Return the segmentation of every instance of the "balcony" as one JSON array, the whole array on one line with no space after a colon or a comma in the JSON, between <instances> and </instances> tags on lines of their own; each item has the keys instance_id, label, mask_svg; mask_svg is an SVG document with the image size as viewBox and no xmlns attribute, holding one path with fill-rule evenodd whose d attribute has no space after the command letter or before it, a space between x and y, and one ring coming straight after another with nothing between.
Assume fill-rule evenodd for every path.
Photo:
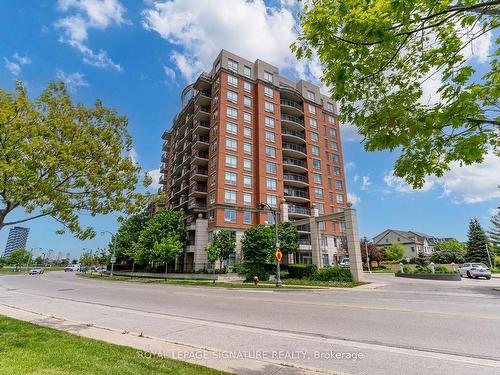
<instances>
[{"instance_id":1,"label":"balcony","mask_svg":"<svg viewBox=\"0 0 500 375\"><path fill-rule=\"evenodd\" d=\"M198 200L190 201L188 205L188 210L205 210L206 208L206 199L204 200Z\"/></svg>"},{"instance_id":2,"label":"balcony","mask_svg":"<svg viewBox=\"0 0 500 375\"><path fill-rule=\"evenodd\" d=\"M160 172L162 173L166 173L168 167L166 163L162 163L160 167Z\"/></svg>"},{"instance_id":3,"label":"balcony","mask_svg":"<svg viewBox=\"0 0 500 375\"><path fill-rule=\"evenodd\" d=\"M208 150L209 146L209 138L208 136L196 135L193 139L192 144L193 142L193 149L200 150Z\"/></svg>"},{"instance_id":4,"label":"balcony","mask_svg":"<svg viewBox=\"0 0 500 375\"><path fill-rule=\"evenodd\" d=\"M194 122L193 135L207 135L209 134L210 126L210 122L208 121L204 121L198 120Z\"/></svg>"},{"instance_id":5,"label":"balcony","mask_svg":"<svg viewBox=\"0 0 500 375\"><path fill-rule=\"evenodd\" d=\"M169 159L166 158L168 157L167 153L163 153L161 157L161 161L164 162L165 162Z\"/></svg>"},{"instance_id":6,"label":"balcony","mask_svg":"<svg viewBox=\"0 0 500 375\"><path fill-rule=\"evenodd\" d=\"M294 205L289 205L289 211L288 209L289 216L300 217L309 217L310 215L310 209L306 207L302 206Z\"/></svg>"},{"instance_id":7,"label":"balcony","mask_svg":"<svg viewBox=\"0 0 500 375\"><path fill-rule=\"evenodd\" d=\"M287 128L300 131L304 130L304 120L296 116L294 116L287 114L281 113L281 118L282 124L287 126Z\"/></svg>"},{"instance_id":8,"label":"balcony","mask_svg":"<svg viewBox=\"0 0 500 375\"><path fill-rule=\"evenodd\" d=\"M190 175L193 180L198 181L206 180L208 176L208 168L205 167L201 167L197 166L192 170Z\"/></svg>"},{"instance_id":9,"label":"balcony","mask_svg":"<svg viewBox=\"0 0 500 375\"><path fill-rule=\"evenodd\" d=\"M288 186L284 186L284 194L286 201L293 202L300 202L304 203L309 201L309 197L307 192L302 190L294 189Z\"/></svg>"},{"instance_id":10,"label":"balcony","mask_svg":"<svg viewBox=\"0 0 500 375\"><path fill-rule=\"evenodd\" d=\"M304 238L299 238L298 241L299 246L299 250L303 250L307 251L308 249L310 252L311 248L311 243L310 239Z\"/></svg>"},{"instance_id":11,"label":"balcony","mask_svg":"<svg viewBox=\"0 0 500 375\"><path fill-rule=\"evenodd\" d=\"M198 197L205 197L207 194L207 186L208 185L204 184L194 183L196 184L192 184L189 189L189 196Z\"/></svg>"},{"instance_id":12,"label":"balcony","mask_svg":"<svg viewBox=\"0 0 500 375\"><path fill-rule=\"evenodd\" d=\"M194 122L198 121L210 121L210 106L200 105L195 107L195 111L193 117Z\"/></svg>"},{"instance_id":13,"label":"balcony","mask_svg":"<svg viewBox=\"0 0 500 375\"><path fill-rule=\"evenodd\" d=\"M305 136L304 132L302 132L282 127L282 138L284 141L297 143L300 144L304 144L306 143L305 138Z\"/></svg>"},{"instance_id":14,"label":"balcony","mask_svg":"<svg viewBox=\"0 0 500 375\"><path fill-rule=\"evenodd\" d=\"M307 187L309 186L308 182L307 177L299 174L291 173L284 173L283 176L284 181L286 181L289 186L298 187Z\"/></svg>"},{"instance_id":15,"label":"balcony","mask_svg":"<svg viewBox=\"0 0 500 375\"><path fill-rule=\"evenodd\" d=\"M208 158L209 154L208 151L205 151L195 150L192 156L192 164L197 165L205 166L208 165Z\"/></svg>"},{"instance_id":16,"label":"balcony","mask_svg":"<svg viewBox=\"0 0 500 375\"><path fill-rule=\"evenodd\" d=\"M199 90L196 95L195 94L194 101L195 105L209 106L211 101L211 92L208 90Z\"/></svg>"},{"instance_id":17,"label":"balcony","mask_svg":"<svg viewBox=\"0 0 500 375\"><path fill-rule=\"evenodd\" d=\"M295 116L303 116L304 114L303 109L303 105L295 101L286 99L282 99L280 100L281 108L281 113L286 113Z\"/></svg>"},{"instance_id":18,"label":"balcony","mask_svg":"<svg viewBox=\"0 0 500 375\"><path fill-rule=\"evenodd\" d=\"M287 171L295 172L300 173L304 173L308 171L306 161L293 158L283 158L283 169Z\"/></svg>"},{"instance_id":19,"label":"balcony","mask_svg":"<svg viewBox=\"0 0 500 375\"><path fill-rule=\"evenodd\" d=\"M167 140L167 138L170 132L167 130L165 130L162 134L161 138L165 140Z\"/></svg>"},{"instance_id":20,"label":"balcony","mask_svg":"<svg viewBox=\"0 0 500 375\"><path fill-rule=\"evenodd\" d=\"M282 149L283 155L288 156L290 156L298 158L305 158L307 157L306 152L306 148L303 146L291 143L282 142Z\"/></svg>"}]
</instances>

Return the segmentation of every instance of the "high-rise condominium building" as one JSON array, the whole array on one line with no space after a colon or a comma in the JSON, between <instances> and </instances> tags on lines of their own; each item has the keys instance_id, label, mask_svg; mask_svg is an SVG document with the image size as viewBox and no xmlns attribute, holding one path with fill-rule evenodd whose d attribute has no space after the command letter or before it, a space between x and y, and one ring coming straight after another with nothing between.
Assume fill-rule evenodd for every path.
<instances>
[{"instance_id":1,"label":"high-rise condominium building","mask_svg":"<svg viewBox=\"0 0 500 375\"><path fill-rule=\"evenodd\" d=\"M280 76L278 68L260 60L250 62L223 49L214 62L211 72L201 74L194 83L187 86L181 94L182 110L175 116L171 129L163 133L162 177L160 181L167 196L166 207L184 211L188 229L188 245L182 257L178 259L176 267L186 270L204 268L207 262L204 250L214 231L224 228L234 232L238 249L230 261L242 261L240 241L246 228L255 224L273 224L272 212L258 208L260 203L265 203L279 212L278 220L283 221L303 219L316 215L335 213L343 210L346 204L346 189L339 126L335 103L320 92L317 86L302 80L296 83ZM342 223L327 222L319 227L322 257L321 265L331 264L341 255L339 250L343 231ZM300 252L296 257L284 261L309 262L313 261L309 225L302 225L297 228L300 234Z\"/></svg>"},{"instance_id":2,"label":"high-rise condominium building","mask_svg":"<svg viewBox=\"0 0 500 375\"><path fill-rule=\"evenodd\" d=\"M27 241L29 232L29 228L15 226L10 229L5 249L3 256L5 257L9 257L13 251L19 248L25 248Z\"/></svg>"}]
</instances>

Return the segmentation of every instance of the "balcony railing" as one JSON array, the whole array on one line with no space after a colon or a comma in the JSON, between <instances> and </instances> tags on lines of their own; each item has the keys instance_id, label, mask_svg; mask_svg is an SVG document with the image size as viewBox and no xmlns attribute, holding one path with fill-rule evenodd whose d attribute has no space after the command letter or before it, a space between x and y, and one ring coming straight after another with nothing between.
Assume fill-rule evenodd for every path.
<instances>
[{"instance_id":1,"label":"balcony railing","mask_svg":"<svg viewBox=\"0 0 500 375\"><path fill-rule=\"evenodd\" d=\"M210 126L210 122L206 121L197 120L194 124L195 129L197 126L206 127L204 128L209 128Z\"/></svg>"},{"instance_id":2,"label":"balcony railing","mask_svg":"<svg viewBox=\"0 0 500 375\"><path fill-rule=\"evenodd\" d=\"M304 120L298 117L286 114L281 114L281 120L288 121L290 121L302 125L300 126L304 126Z\"/></svg>"},{"instance_id":3,"label":"balcony railing","mask_svg":"<svg viewBox=\"0 0 500 375\"><path fill-rule=\"evenodd\" d=\"M189 194L191 194L195 192L207 192L207 186L205 185L201 185L195 184L190 187Z\"/></svg>"},{"instance_id":4,"label":"balcony railing","mask_svg":"<svg viewBox=\"0 0 500 375\"><path fill-rule=\"evenodd\" d=\"M209 141L209 137L207 136L195 135L197 136L193 137L193 143L195 143L199 141L200 142L208 143Z\"/></svg>"},{"instance_id":5,"label":"balcony railing","mask_svg":"<svg viewBox=\"0 0 500 375\"><path fill-rule=\"evenodd\" d=\"M285 128L282 127L282 134L288 135L292 135L300 138L305 139L305 134L302 132Z\"/></svg>"},{"instance_id":6,"label":"balcony railing","mask_svg":"<svg viewBox=\"0 0 500 375\"><path fill-rule=\"evenodd\" d=\"M308 239L298 239L299 246L300 245L311 245L311 241Z\"/></svg>"},{"instance_id":7,"label":"balcony railing","mask_svg":"<svg viewBox=\"0 0 500 375\"><path fill-rule=\"evenodd\" d=\"M305 168L307 168L307 164L305 161L297 159L291 158L283 158L283 164L286 164L298 166Z\"/></svg>"},{"instance_id":8,"label":"balcony railing","mask_svg":"<svg viewBox=\"0 0 500 375\"><path fill-rule=\"evenodd\" d=\"M289 208L289 213L294 213L299 214L310 215L310 209L305 207L293 205L290 205Z\"/></svg>"},{"instance_id":9,"label":"balcony railing","mask_svg":"<svg viewBox=\"0 0 500 375\"><path fill-rule=\"evenodd\" d=\"M210 114L210 107L208 106L203 106L199 105L201 106L197 106L195 110L195 114L201 111Z\"/></svg>"},{"instance_id":10,"label":"balcony railing","mask_svg":"<svg viewBox=\"0 0 500 375\"><path fill-rule=\"evenodd\" d=\"M194 168L191 172L191 177L197 174L204 175L208 175L208 169L206 168L196 167L198 168Z\"/></svg>"},{"instance_id":11,"label":"balcony railing","mask_svg":"<svg viewBox=\"0 0 500 375\"><path fill-rule=\"evenodd\" d=\"M307 177L303 176L304 175L296 174L284 173L283 175L283 179L286 180L291 180L296 181L303 182L307 183Z\"/></svg>"},{"instance_id":12,"label":"balcony railing","mask_svg":"<svg viewBox=\"0 0 500 375\"><path fill-rule=\"evenodd\" d=\"M308 199L308 194L307 192L295 189L292 189L288 187L285 187L284 190L284 195L286 196L290 196L304 198Z\"/></svg>"},{"instance_id":13,"label":"balcony railing","mask_svg":"<svg viewBox=\"0 0 500 375\"><path fill-rule=\"evenodd\" d=\"M199 158L208 159L208 153L209 152L205 151L196 150L193 155L194 158Z\"/></svg>"},{"instance_id":14,"label":"balcony railing","mask_svg":"<svg viewBox=\"0 0 500 375\"><path fill-rule=\"evenodd\" d=\"M281 99L280 102L281 105L284 105L296 108L300 110L301 111L303 111L303 106L300 104L294 101L285 99Z\"/></svg>"},{"instance_id":15,"label":"balcony railing","mask_svg":"<svg viewBox=\"0 0 500 375\"><path fill-rule=\"evenodd\" d=\"M306 153L306 151L305 147L299 145L288 143L283 142L282 144L282 148L285 149L292 150L304 153Z\"/></svg>"}]
</instances>

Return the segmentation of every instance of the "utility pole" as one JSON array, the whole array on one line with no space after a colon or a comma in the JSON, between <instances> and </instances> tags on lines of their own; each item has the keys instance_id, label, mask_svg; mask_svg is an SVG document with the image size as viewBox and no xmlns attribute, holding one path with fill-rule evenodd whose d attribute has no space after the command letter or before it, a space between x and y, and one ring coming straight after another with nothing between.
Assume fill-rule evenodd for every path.
<instances>
[{"instance_id":1,"label":"utility pole","mask_svg":"<svg viewBox=\"0 0 500 375\"><path fill-rule=\"evenodd\" d=\"M278 253L280 246L278 234L278 225L277 214L276 210L271 207L268 203L259 203L259 207L262 211L263 210L267 207L271 212L273 216L274 220L275 238L275 249L277 253ZM280 259L278 260L277 258L277 274L276 287L281 287L282 285L281 279L280 276Z\"/></svg>"},{"instance_id":2,"label":"utility pole","mask_svg":"<svg viewBox=\"0 0 500 375\"><path fill-rule=\"evenodd\" d=\"M369 256L368 249L367 245L368 241L366 237L366 235L364 238L365 250L367 261L368 270L371 275L372 271L371 273L370 259Z\"/></svg>"}]
</instances>

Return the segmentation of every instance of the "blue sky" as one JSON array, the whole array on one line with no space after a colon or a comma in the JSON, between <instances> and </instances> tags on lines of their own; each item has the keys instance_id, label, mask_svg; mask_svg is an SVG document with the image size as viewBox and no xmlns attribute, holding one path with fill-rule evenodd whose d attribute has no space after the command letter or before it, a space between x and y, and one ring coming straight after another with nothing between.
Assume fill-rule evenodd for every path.
<instances>
[{"instance_id":1,"label":"blue sky","mask_svg":"<svg viewBox=\"0 0 500 375\"><path fill-rule=\"evenodd\" d=\"M227 49L251 60L259 58L279 66L282 74L293 79L302 78L318 82L322 68L316 59L297 62L287 48L297 34L296 1L192 0L156 1L94 0L66 0L54 1L31 0L20 2L0 2L0 88L12 91L16 78L27 84L31 97L37 96L50 80L65 79L75 100L90 104L97 97L129 118L129 131L134 139L134 156L144 170L157 177L161 151L161 133L170 126L172 118L180 107L179 96L181 90L200 70L208 68L220 49ZM487 227L491 209L499 205L500 160L490 154L483 165L463 168L456 166L442 179L430 178L422 191L413 191L405 184L391 175L392 165L398 155L386 152L366 153L352 128L345 128L343 132L348 190L358 210L360 234L372 237L387 228L420 231L439 236L451 236L465 241L468 219L477 216ZM31 230L28 247L38 247L75 255L85 248L105 247L110 237L98 235L92 240L80 241L68 234L61 236L54 234L60 226L50 218L25 223ZM484 70L493 43L490 35L477 42L471 59L478 70ZM92 223L97 232L116 229L116 215L96 218L82 217L82 223ZM0 231L0 253L5 246L8 230ZM430 82L426 90L431 97L436 83ZM16 218L24 213L16 212Z\"/></svg>"}]
</instances>

